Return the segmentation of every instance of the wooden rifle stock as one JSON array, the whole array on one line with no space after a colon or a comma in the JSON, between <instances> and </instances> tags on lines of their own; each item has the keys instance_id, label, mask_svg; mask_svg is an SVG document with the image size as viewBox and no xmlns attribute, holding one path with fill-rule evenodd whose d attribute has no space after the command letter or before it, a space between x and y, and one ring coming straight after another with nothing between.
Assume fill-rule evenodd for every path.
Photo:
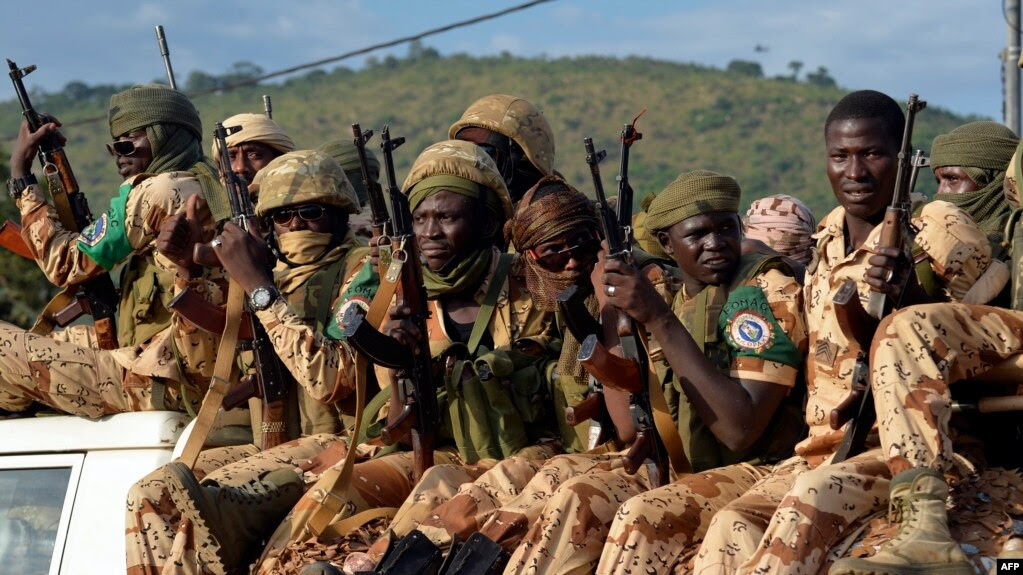
<instances>
[{"instance_id":1,"label":"wooden rifle stock","mask_svg":"<svg viewBox=\"0 0 1023 575\"><path fill-rule=\"evenodd\" d=\"M567 407L565 410L565 418L567 423L573 427L589 420L593 420L601 417L604 406L603 394L591 390L584 399L574 406Z\"/></svg>"},{"instance_id":2,"label":"wooden rifle stock","mask_svg":"<svg viewBox=\"0 0 1023 575\"><path fill-rule=\"evenodd\" d=\"M204 299L201 295L191 288L185 288L169 302L168 308L175 313L192 324L209 333L216 334L222 334L226 324L226 312L224 308L213 304ZM240 341L249 341L253 340L252 317L246 312L242 317L238 336Z\"/></svg>"},{"instance_id":3,"label":"wooden rifle stock","mask_svg":"<svg viewBox=\"0 0 1023 575\"><path fill-rule=\"evenodd\" d=\"M590 335L582 343L578 358L583 367L601 382L606 387L618 389L634 394L646 392L643 384L644 378L636 361L610 352L606 347L598 341L595 335Z\"/></svg>"},{"instance_id":4,"label":"wooden rifle stock","mask_svg":"<svg viewBox=\"0 0 1023 575\"><path fill-rule=\"evenodd\" d=\"M0 245L15 254L27 259L31 260L35 259L33 254L21 235L21 226L15 222L7 220L0 224Z\"/></svg>"}]
</instances>

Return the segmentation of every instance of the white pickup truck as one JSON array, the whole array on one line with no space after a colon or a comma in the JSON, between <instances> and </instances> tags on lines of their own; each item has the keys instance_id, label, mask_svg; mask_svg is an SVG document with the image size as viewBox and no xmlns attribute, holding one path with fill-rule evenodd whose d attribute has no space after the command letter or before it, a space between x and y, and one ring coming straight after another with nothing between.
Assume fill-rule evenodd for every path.
<instances>
[{"instance_id":1,"label":"white pickup truck","mask_svg":"<svg viewBox=\"0 0 1023 575\"><path fill-rule=\"evenodd\" d=\"M0 572L21 575L77 575L125 572L124 532L124 508L127 491L134 482L171 459L189 421L187 414L171 412L144 412L114 415L95 421L69 416L49 416L0 420L0 505Z\"/></svg>"}]
</instances>

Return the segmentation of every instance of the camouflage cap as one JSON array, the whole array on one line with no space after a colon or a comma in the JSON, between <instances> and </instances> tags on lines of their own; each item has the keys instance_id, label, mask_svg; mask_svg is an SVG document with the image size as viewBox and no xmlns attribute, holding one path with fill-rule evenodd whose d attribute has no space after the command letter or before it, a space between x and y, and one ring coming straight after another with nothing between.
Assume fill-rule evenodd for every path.
<instances>
[{"instance_id":1,"label":"camouflage cap","mask_svg":"<svg viewBox=\"0 0 1023 575\"><path fill-rule=\"evenodd\" d=\"M441 175L450 175L459 177L494 191L506 220L512 217L512 205L506 185L495 163L483 149L470 142L455 140L447 140L428 146L416 159L402 187L403 193L408 194L416 184L428 178Z\"/></svg>"},{"instance_id":2,"label":"camouflage cap","mask_svg":"<svg viewBox=\"0 0 1023 575\"><path fill-rule=\"evenodd\" d=\"M449 138L454 139L459 131L468 127L477 127L487 129L504 135L512 139L522 148L530 162L544 176L552 174L555 156L555 148L553 132L548 122L541 112L528 101L514 96L502 94L492 94L479 99L470 105L459 119L449 128Z\"/></svg>"},{"instance_id":3,"label":"camouflage cap","mask_svg":"<svg viewBox=\"0 0 1023 575\"><path fill-rule=\"evenodd\" d=\"M177 124L186 127L198 140L202 140L202 126L198 112L188 97L183 93L160 84L136 85L111 96L108 111L108 118L111 137L115 137L159 123Z\"/></svg>"},{"instance_id":4,"label":"camouflage cap","mask_svg":"<svg viewBox=\"0 0 1023 575\"><path fill-rule=\"evenodd\" d=\"M282 128L272 119L263 114L247 113L241 113L227 118L221 123L227 128L239 126L243 129L229 135L225 138L228 148L234 147L246 142L258 142L271 147L282 153L287 153L295 150L296 146L294 142ZM212 157L216 159L219 155L219 145L215 139L211 146Z\"/></svg>"},{"instance_id":5,"label":"camouflage cap","mask_svg":"<svg viewBox=\"0 0 1023 575\"><path fill-rule=\"evenodd\" d=\"M279 208L310 203L315 203L334 206L347 213L357 213L361 212L355 192L345 173L334 159L325 153L313 150L302 150L285 154L274 159L258 172L250 188L251 193L259 193L255 212L262 217Z\"/></svg>"}]
</instances>

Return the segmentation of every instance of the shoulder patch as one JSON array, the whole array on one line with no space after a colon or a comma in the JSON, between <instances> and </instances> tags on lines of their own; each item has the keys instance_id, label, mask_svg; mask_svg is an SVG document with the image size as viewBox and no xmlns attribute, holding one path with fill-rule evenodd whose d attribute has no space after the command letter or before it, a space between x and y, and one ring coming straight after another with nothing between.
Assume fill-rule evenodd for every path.
<instances>
[{"instance_id":1,"label":"shoulder patch","mask_svg":"<svg viewBox=\"0 0 1023 575\"><path fill-rule=\"evenodd\" d=\"M337 308L334 318L336 324L337 324L339 332L343 333L346 327L345 323L343 320L346 311L354 305L362 309L363 313L368 313L370 305L370 300L362 296L351 296Z\"/></svg>"},{"instance_id":2,"label":"shoulder patch","mask_svg":"<svg viewBox=\"0 0 1023 575\"><path fill-rule=\"evenodd\" d=\"M106 235L108 228L108 216L104 212L99 218L95 220L81 232L79 240L84 244L90 247L95 247Z\"/></svg>"},{"instance_id":3,"label":"shoulder patch","mask_svg":"<svg viewBox=\"0 0 1023 575\"><path fill-rule=\"evenodd\" d=\"M741 348L759 352L772 346L774 337L772 325L764 316L756 312L748 310L736 314L729 322L726 328L726 332L735 345Z\"/></svg>"}]
</instances>

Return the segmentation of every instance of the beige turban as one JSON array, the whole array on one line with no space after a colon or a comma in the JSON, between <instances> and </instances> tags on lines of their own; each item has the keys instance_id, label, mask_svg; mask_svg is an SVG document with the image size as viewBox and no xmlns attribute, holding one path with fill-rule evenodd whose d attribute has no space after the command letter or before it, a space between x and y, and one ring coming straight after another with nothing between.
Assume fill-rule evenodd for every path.
<instances>
[{"instance_id":1,"label":"beige turban","mask_svg":"<svg viewBox=\"0 0 1023 575\"><path fill-rule=\"evenodd\" d=\"M781 193L756 200L751 204L744 219L744 237L761 241L779 253L792 258L807 265L811 259L814 242L811 237L816 227L815 219L809 208L796 198Z\"/></svg>"},{"instance_id":2,"label":"beige turban","mask_svg":"<svg viewBox=\"0 0 1023 575\"><path fill-rule=\"evenodd\" d=\"M692 216L709 212L737 212L741 193L741 189L734 178L705 170L697 170L681 174L659 194L655 197L647 211L646 227L651 233L667 229Z\"/></svg>"},{"instance_id":3,"label":"beige turban","mask_svg":"<svg viewBox=\"0 0 1023 575\"><path fill-rule=\"evenodd\" d=\"M241 130L227 136L226 140L228 147L234 147L246 142L258 142L269 146L279 151L283 154L296 150L296 145L292 140L275 121L262 114L248 113L243 113L228 118L222 122L225 127L241 126ZM213 159L219 156L220 151L216 140L214 140L211 149Z\"/></svg>"}]
</instances>

